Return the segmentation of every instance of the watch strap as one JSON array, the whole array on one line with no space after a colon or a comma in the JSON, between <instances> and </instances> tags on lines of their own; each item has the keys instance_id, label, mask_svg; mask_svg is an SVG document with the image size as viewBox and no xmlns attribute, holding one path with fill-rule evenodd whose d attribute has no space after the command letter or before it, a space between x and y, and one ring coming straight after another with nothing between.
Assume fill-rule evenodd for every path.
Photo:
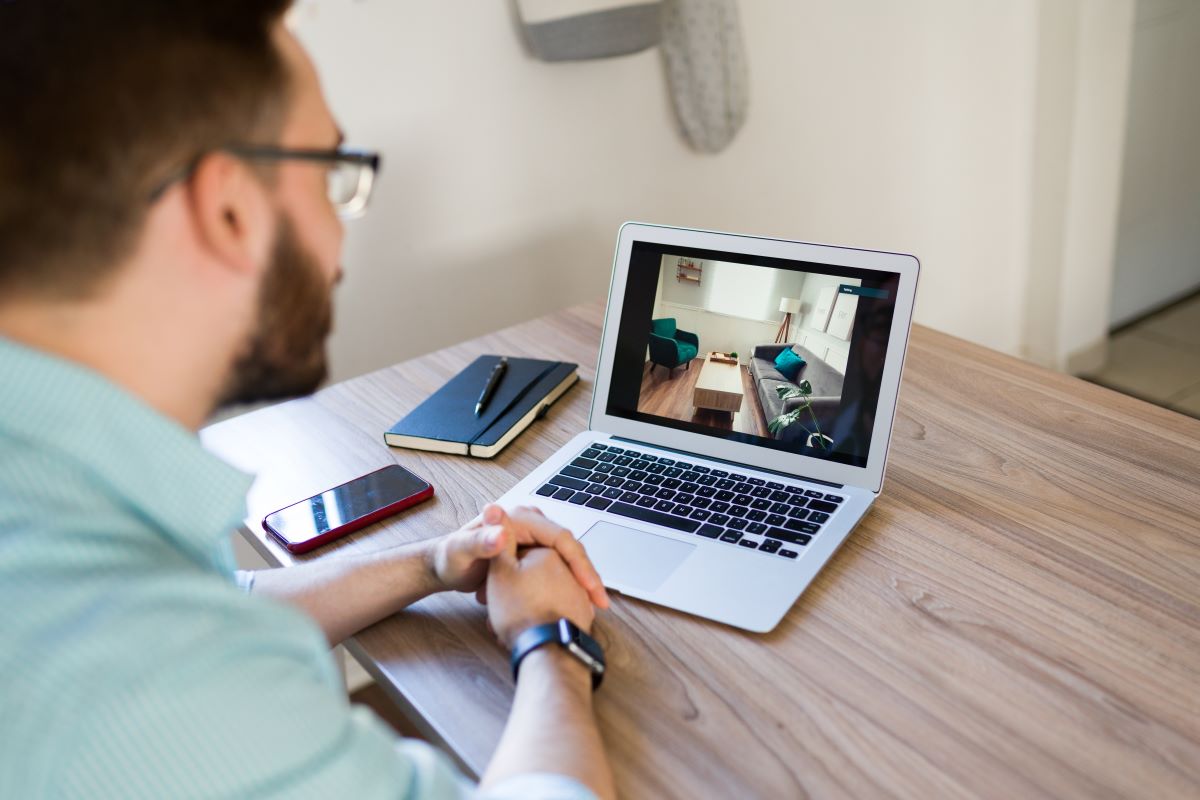
<instances>
[{"instance_id":1,"label":"watch strap","mask_svg":"<svg viewBox=\"0 0 1200 800\"><path fill-rule=\"evenodd\" d=\"M593 691L600 686L606 667L603 651L599 644L591 637L564 617L556 622L535 626L522 632L515 639L510 660L514 682L518 679L521 662L530 653L543 646L553 643L562 647L575 658L585 664L592 676Z\"/></svg>"}]
</instances>

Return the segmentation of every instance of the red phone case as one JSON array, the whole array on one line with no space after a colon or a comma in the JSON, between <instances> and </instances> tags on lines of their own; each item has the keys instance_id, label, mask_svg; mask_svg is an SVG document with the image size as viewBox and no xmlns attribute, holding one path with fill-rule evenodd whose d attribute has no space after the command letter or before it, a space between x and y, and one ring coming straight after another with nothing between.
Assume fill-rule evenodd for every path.
<instances>
[{"instance_id":1,"label":"red phone case","mask_svg":"<svg viewBox=\"0 0 1200 800\"><path fill-rule=\"evenodd\" d=\"M434 496L434 487L426 481L426 488L414 494L383 507L359 519L330 530L311 539L296 543L288 542L268 524L267 520L276 513L290 507L292 504L269 514L262 521L263 529L290 552L296 554L303 554L417 504Z\"/></svg>"}]
</instances>

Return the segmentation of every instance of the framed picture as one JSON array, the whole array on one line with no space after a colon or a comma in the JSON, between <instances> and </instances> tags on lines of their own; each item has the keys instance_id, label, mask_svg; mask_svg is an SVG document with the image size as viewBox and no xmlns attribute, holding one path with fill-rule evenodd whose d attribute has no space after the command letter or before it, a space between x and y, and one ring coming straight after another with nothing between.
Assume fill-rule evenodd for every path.
<instances>
[{"instance_id":1,"label":"framed picture","mask_svg":"<svg viewBox=\"0 0 1200 800\"><path fill-rule=\"evenodd\" d=\"M858 295L839 293L835 302L831 318L828 325L827 332L831 335L843 340L849 341L853 327L858 301Z\"/></svg>"},{"instance_id":2,"label":"framed picture","mask_svg":"<svg viewBox=\"0 0 1200 800\"><path fill-rule=\"evenodd\" d=\"M837 286L828 286L819 292L816 302L805 327L819 331L825 331L837 296Z\"/></svg>"}]
</instances>

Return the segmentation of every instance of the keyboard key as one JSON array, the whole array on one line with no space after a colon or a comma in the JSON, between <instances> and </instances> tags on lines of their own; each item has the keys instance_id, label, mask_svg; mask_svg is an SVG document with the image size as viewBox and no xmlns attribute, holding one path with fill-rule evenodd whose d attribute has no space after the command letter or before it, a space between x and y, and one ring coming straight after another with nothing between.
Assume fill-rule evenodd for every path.
<instances>
[{"instance_id":1,"label":"keyboard key","mask_svg":"<svg viewBox=\"0 0 1200 800\"><path fill-rule=\"evenodd\" d=\"M817 511L813 511L809 516L810 521L816 524L824 524L829 518L829 514Z\"/></svg>"},{"instance_id":2,"label":"keyboard key","mask_svg":"<svg viewBox=\"0 0 1200 800\"><path fill-rule=\"evenodd\" d=\"M734 481L727 479L720 479L714 484L717 489L724 490L730 490L736 485Z\"/></svg>"},{"instance_id":3,"label":"keyboard key","mask_svg":"<svg viewBox=\"0 0 1200 800\"><path fill-rule=\"evenodd\" d=\"M636 503L640 499L640 495L632 491L624 491L619 499L623 502L628 503Z\"/></svg>"},{"instance_id":4,"label":"keyboard key","mask_svg":"<svg viewBox=\"0 0 1200 800\"><path fill-rule=\"evenodd\" d=\"M614 447L610 445L607 452L615 454L620 454L625 453L623 449L618 447Z\"/></svg>"},{"instance_id":5,"label":"keyboard key","mask_svg":"<svg viewBox=\"0 0 1200 800\"><path fill-rule=\"evenodd\" d=\"M753 502L753 498L747 494L739 494L734 497L732 502L737 505L748 506Z\"/></svg>"},{"instance_id":6,"label":"keyboard key","mask_svg":"<svg viewBox=\"0 0 1200 800\"><path fill-rule=\"evenodd\" d=\"M760 544L759 549L760 551L768 553L775 553L781 546L781 542L770 539L766 539Z\"/></svg>"},{"instance_id":7,"label":"keyboard key","mask_svg":"<svg viewBox=\"0 0 1200 800\"><path fill-rule=\"evenodd\" d=\"M691 519L696 520L704 521L708 519L710 515L710 512L704 509L694 509L689 516Z\"/></svg>"},{"instance_id":8,"label":"keyboard key","mask_svg":"<svg viewBox=\"0 0 1200 800\"><path fill-rule=\"evenodd\" d=\"M581 454L580 458L590 459L594 459L600 454L601 450L593 447L587 449Z\"/></svg>"},{"instance_id":9,"label":"keyboard key","mask_svg":"<svg viewBox=\"0 0 1200 800\"><path fill-rule=\"evenodd\" d=\"M766 533L767 536L787 542L803 546L808 544L811 540L811 536L803 533L799 533L779 528L770 528Z\"/></svg>"},{"instance_id":10,"label":"keyboard key","mask_svg":"<svg viewBox=\"0 0 1200 800\"><path fill-rule=\"evenodd\" d=\"M728 477L729 473L724 470L714 469L710 471L712 475L718 478L724 478Z\"/></svg>"},{"instance_id":11,"label":"keyboard key","mask_svg":"<svg viewBox=\"0 0 1200 800\"><path fill-rule=\"evenodd\" d=\"M716 494L716 490L711 486L700 486L696 493L698 495L702 497L712 498Z\"/></svg>"},{"instance_id":12,"label":"keyboard key","mask_svg":"<svg viewBox=\"0 0 1200 800\"><path fill-rule=\"evenodd\" d=\"M810 513L805 509L793 506L788 509L787 515L795 519L802 520L806 519Z\"/></svg>"},{"instance_id":13,"label":"keyboard key","mask_svg":"<svg viewBox=\"0 0 1200 800\"><path fill-rule=\"evenodd\" d=\"M637 506L643 508L651 508L658 502L658 499L652 496L642 496L636 503Z\"/></svg>"},{"instance_id":14,"label":"keyboard key","mask_svg":"<svg viewBox=\"0 0 1200 800\"><path fill-rule=\"evenodd\" d=\"M673 500L677 493L673 490L664 488L656 492L655 496L664 500Z\"/></svg>"},{"instance_id":15,"label":"keyboard key","mask_svg":"<svg viewBox=\"0 0 1200 800\"><path fill-rule=\"evenodd\" d=\"M693 481L697 480L700 476L699 472L692 471L686 471L680 476L682 480L689 481Z\"/></svg>"},{"instance_id":16,"label":"keyboard key","mask_svg":"<svg viewBox=\"0 0 1200 800\"><path fill-rule=\"evenodd\" d=\"M778 514L771 514L763 521L770 526L779 526L784 524L787 519L783 516Z\"/></svg>"},{"instance_id":17,"label":"keyboard key","mask_svg":"<svg viewBox=\"0 0 1200 800\"><path fill-rule=\"evenodd\" d=\"M711 475L702 475L695 481L698 483L705 486L712 486L716 483L717 479Z\"/></svg>"},{"instance_id":18,"label":"keyboard key","mask_svg":"<svg viewBox=\"0 0 1200 800\"><path fill-rule=\"evenodd\" d=\"M540 496L547 497L552 495L557 492L559 487L557 487L551 484L546 484L536 490L536 494Z\"/></svg>"},{"instance_id":19,"label":"keyboard key","mask_svg":"<svg viewBox=\"0 0 1200 800\"><path fill-rule=\"evenodd\" d=\"M625 482L622 478L614 476L605 481L603 485L610 487L614 487L618 488L623 486Z\"/></svg>"},{"instance_id":20,"label":"keyboard key","mask_svg":"<svg viewBox=\"0 0 1200 800\"><path fill-rule=\"evenodd\" d=\"M594 497L586 503L587 507L600 510L604 510L608 508L612 501L610 500L598 497Z\"/></svg>"},{"instance_id":21,"label":"keyboard key","mask_svg":"<svg viewBox=\"0 0 1200 800\"><path fill-rule=\"evenodd\" d=\"M692 520L633 505L617 502L608 509L610 513L689 533L694 533L701 523Z\"/></svg>"},{"instance_id":22,"label":"keyboard key","mask_svg":"<svg viewBox=\"0 0 1200 800\"><path fill-rule=\"evenodd\" d=\"M678 468L685 470L691 470L693 467L693 465L687 462L680 461L676 461L675 466Z\"/></svg>"},{"instance_id":23,"label":"keyboard key","mask_svg":"<svg viewBox=\"0 0 1200 800\"><path fill-rule=\"evenodd\" d=\"M654 506L654 509L663 512L669 513L674 510L675 505L672 501L663 499L658 501Z\"/></svg>"},{"instance_id":24,"label":"keyboard key","mask_svg":"<svg viewBox=\"0 0 1200 800\"><path fill-rule=\"evenodd\" d=\"M671 478L679 478L683 474L683 470L674 467L670 467L663 472L664 476Z\"/></svg>"},{"instance_id":25,"label":"keyboard key","mask_svg":"<svg viewBox=\"0 0 1200 800\"><path fill-rule=\"evenodd\" d=\"M703 474L711 471L709 467L698 465L691 468L696 472Z\"/></svg>"},{"instance_id":26,"label":"keyboard key","mask_svg":"<svg viewBox=\"0 0 1200 800\"><path fill-rule=\"evenodd\" d=\"M806 497L819 499L823 498L823 493L818 491L812 490L805 490L804 494Z\"/></svg>"},{"instance_id":27,"label":"keyboard key","mask_svg":"<svg viewBox=\"0 0 1200 800\"><path fill-rule=\"evenodd\" d=\"M623 454L632 458L638 458L642 457L642 454L636 451L626 449Z\"/></svg>"},{"instance_id":28,"label":"keyboard key","mask_svg":"<svg viewBox=\"0 0 1200 800\"><path fill-rule=\"evenodd\" d=\"M788 501L789 505L796 506L802 508L807 505L807 498L804 497L802 493L794 494L796 493L790 495Z\"/></svg>"},{"instance_id":29,"label":"keyboard key","mask_svg":"<svg viewBox=\"0 0 1200 800\"><path fill-rule=\"evenodd\" d=\"M680 484L680 490L689 493L694 494L700 489L699 484L686 481Z\"/></svg>"},{"instance_id":30,"label":"keyboard key","mask_svg":"<svg viewBox=\"0 0 1200 800\"><path fill-rule=\"evenodd\" d=\"M704 524L696 532L697 534L708 538L715 539L721 536L725 532L721 527L709 524Z\"/></svg>"},{"instance_id":31,"label":"keyboard key","mask_svg":"<svg viewBox=\"0 0 1200 800\"><path fill-rule=\"evenodd\" d=\"M745 506L731 505L725 513L726 513L733 517L744 517L748 510Z\"/></svg>"},{"instance_id":32,"label":"keyboard key","mask_svg":"<svg viewBox=\"0 0 1200 800\"><path fill-rule=\"evenodd\" d=\"M809 501L808 506L810 509L821 512L832 513L839 508L836 504L826 501L813 499Z\"/></svg>"},{"instance_id":33,"label":"keyboard key","mask_svg":"<svg viewBox=\"0 0 1200 800\"><path fill-rule=\"evenodd\" d=\"M602 473L610 473L616 468L610 463L601 463L596 466L596 471Z\"/></svg>"},{"instance_id":34,"label":"keyboard key","mask_svg":"<svg viewBox=\"0 0 1200 800\"><path fill-rule=\"evenodd\" d=\"M651 463L646 469L646 471L652 474L660 474L666 471L666 467L659 463Z\"/></svg>"},{"instance_id":35,"label":"keyboard key","mask_svg":"<svg viewBox=\"0 0 1200 800\"><path fill-rule=\"evenodd\" d=\"M561 487L565 487L577 490L581 490L587 487L587 482L573 477L566 476L559 474L550 479L548 483Z\"/></svg>"},{"instance_id":36,"label":"keyboard key","mask_svg":"<svg viewBox=\"0 0 1200 800\"><path fill-rule=\"evenodd\" d=\"M591 470L575 466L564 466L559 474L579 479L586 479L591 474Z\"/></svg>"},{"instance_id":37,"label":"keyboard key","mask_svg":"<svg viewBox=\"0 0 1200 800\"><path fill-rule=\"evenodd\" d=\"M755 488L748 483L743 481L736 484L735 485L732 490L737 493L747 494Z\"/></svg>"},{"instance_id":38,"label":"keyboard key","mask_svg":"<svg viewBox=\"0 0 1200 800\"><path fill-rule=\"evenodd\" d=\"M643 485L635 481L630 480L626 480L623 487L626 491L631 492L637 492L641 487Z\"/></svg>"},{"instance_id":39,"label":"keyboard key","mask_svg":"<svg viewBox=\"0 0 1200 800\"><path fill-rule=\"evenodd\" d=\"M658 460L656 456L649 454L642 454L641 458L649 462L655 462Z\"/></svg>"},{"instance_id":40,"label":"keyboard key","mask_svg":"<svg viewBox=\"0 0 1200 800\"><path fill-rule=\"evenodd\" d=\"M658 463L662 464L668 467L675 465L675 460L668 458L660 458L658 459Z\"/></svg>"},{"instance_id":41,"label":"keyboard key","mask_svg":"<svg viewBox=\"0 0 1200 800\"><path fill-rule=\"evenodd\" d=\"M674 489L681 487L681 481L676 478L666 478L662 483L662 487Z\"/></svg>"},{"instance_id":42,"label":"keyboard key","mask_svg":"<svg viewBox=\"0 0 1200 800\"><path fill-rule=\"evenodd\" d=\"M613 452L608 452L600 454L596 459L601 462L611 462L615 460L616 456Z\"/></svg>"},{"instance_id":43,"label":"keyboard key","mask_svg":"<svg viewBox=\"0 0 1200 800\"><path fill-rule=\"evenodd\" d=\"M814 534L818 532L819 526L809 522L793 519L788 519L784 525L787 529L801 533L808 534Z\"/></svg>"},{"instance_id":44,"label":"keyboard key","mask_svg":"<svg viewBox=\"0 0 1200 800\"><path fill-rule=\"evenodd\" d=\"M764 499L769 497L772 491L764 487L756 487L750 493L752 497L759 499Z\"/></svg>"},{"instance_id":45,"label":"keyboard key","mask_svg":"<svg viewBox=\"0 0 1200 800\"><path fill-rule=\"evenodd\" d=\"M764 521L767 515L765 511L759 510L752 510L747 513L746 518L751 521L758 522Z\"/></svg>"},{"instance_id":46,"label":"keyboard key","mask_svg":"<svg viewBox=\"0 0 1200 800\"><path fill-rule=\"evenodd\" d=\"M786 558L793 559L797 558L798 554L797 552L792 550L786 549L780 549L776 554Z\"/></svg>"},{"instance_id":47,"label":"keyboard key","mask_svg":"<svg viewBox=\"0 0 1200 800\"><path fill-rule=\"evenodd\" d=\"M645 482L649 484L656 485L661 485L665 479L661 475L651 474L645 478Z\"/></svg>"},{"instance_id":48,"label":"keyboard key","mask_svg":"<svg viewBox=\"0 0 1200 800\"><path fill-rule=\"evenodd\" d=\"M602 484L596 483L590 483L584 491L590 494L597 495L602 494L609 489Z\"/></svg>"},{"instance_id":49,"label":"keyboard key","mask_svg":"<svg viewBox=\"0 0 1200 800\"><path fill-rule=\"evenodd\" d=\"M632 470L630 468L621 466L622 467L616 467L612 470L612 474L619 477L624 477L629 476Z\"/></svg>"},{"instance_id":50,"label":"keyboard key","mask_svg":"<svg viewBox=\"0 0 1200 800\"><path fill-rule=\"evenodd\" d=\"M649 483L641 485L637 492L643 495L652 495L658 492L659 487Z\"/></svg>"},{"instance_id":51,"label":"keyboard key","mask_svg":"<svg viewBox=\"0 0 1200 800\"><path fill-rule=\"evenodd\" d=\"M689 504L695 499L693 495L687 494L681 492L675 496L676 502L685 504Z\"/></svg>"},{"instance_id":52,"label":"keyboard key","mask_svg":"<svg viewBox=\"0 0 1200 800\"><path fill-rule=\"evenodd\" d=\"M631 469L636 470L644 470L648 465L650 463L643 459L639 459L634 461L630 464Z\"/></svg>"},{"instance_id":53,"label":"keyboard key","mask_svg":"<svg viewBox=\"0 0 1200 800\"><path fill-rule=\"evenodd\" d=\"M597 482L601 482L605 481L610 477L606 473L596 472L587 477L589 481Z\"/></svg>"},{"instance_id":54,"label":"keyboard key","mask_svg":"<svg viewBox=\"0 0 1200 800\"><path fill-rule=\"evenodd\" d=\"M772 513L777 514L786 515L791 507L786 504L777 502L772 504L768 510Z\"/></svg>"},{"instance_id":55,"label":"keyboard key","mask_svg":"<svg viewBox=\"0 0 1200 800\"><path fill-rule=\"evenodd\" d=\"M569 503L577 505L583 505L594 497L585 492L582 491L574 493L572 497L568 499Z\"/></svg>"},{"instance_id":56,"label":"keyboard key","mask_svg":"<svg viewBox=\"0 0 1200 800\"><path fill-rule=\"evenodd\" d=\"M760 498L760 499L755 500L750 504L750 508L761 511L766 511L770 509L771 505L770 501L765 499Z\"/></svg>"},{"instance_id":57,"label":"keyboard key","mask_svg":"<svg viewBox=\"0 0 1200 800\"><path fill-rule=\"evenodd\" d=\"M730 517L722 513L718 513L714 511L714 512L710 518L712 524L724 526L730 522Z\"/></svg>"},{"instance_id":58,"label":"keyboard key","mask_svg":"<svg viewBox=\"0 0 1200 800\"><path fill-rule=\"evenodd\" d=\"M843 502L844 498L841 496L833 494L824 494L824 500L835 503L835 504Z\"/></svg>"},{"instance_id":59,"label":"keyboard key","mask_svg":"<svg viewBox=\"0 0 1200 800\"><path fill-rule=\"evenodd\" d=\"M747 478L745 482L755 486L764 486L766 482L762 479L758 478Z\"/></svg>"},{"instance_id":60,"label":"keyboard key","mask_svg":"<svg viewBox=\"0 0 1200 800\"><path fill-rule=\"evenodd\" d=\"M714 513L718 513L725 514L730 508L729 504L725 502L715 501L708 508Z\"/></svg>"},{"instance_id":61,"label":"keyboard key","mask_svg":"<svg viewBox=\"0 0 1200 800\"><path fill-rule=\"evenodd\" d=\"M774 502L785 502L789 500L790 495L786 492L777 489L770 494L770 499Z\"/></svg>"},{"instance_id":62,"label":"keyboard key","mask_svg":"<svg viewBox=\"0 0 1200 800\"><path fill-rule=\"evenodd\" d=\"M759 522L750 522L746 529L749 533L757 535L765 533L768 527Z\"/></svg>"},{"instance_id":63,"label":"keyboard key","mask_svg":"<svg viewBox=\"0 0 1200 800\"><path fill-rule=\"evenodd\" d=\"M607 445L595 443L590 446L590 449L603 450L607 450Z\"/></svg>"},{"instance_id":64,"label":"keyboard key","mask_svg":"<svg viewBox=\"0 0 1200 800\"><path fill-rule=\"evenodd\" d=\"M784 488L784 484L773 481L766 482L766 487L771 488L769 489L779 490Z\"/></svg>"},{"instance_id":65,"label":"keyboard key","mask_svg":"<svg viewBox=\"0 0 1200 800\"><path fill-rule=\"evenodd\" d=\"M719 501L726 502L733 500L734 496L735 496L733 492L726 490L720 490L714 495L714 499Z\"/></svg>"},{"instance_id":66,"label":"keyboard key","mask_svg":"<svg viewBox=\"0 0 1200 800\"><path fill-rule=\"evenodd\" d=\"M674 507L671 513L685 517L690 515L693 509L688 505L677 502Z\"/></svg>"},{"instance_id":67,"label":"keyboard key","mask_svg":"<svg viewBox=\"0 0 1200 800\"><path fill-rule=\"evenodd\" d=\"M628 467L633 463L633 459L627 456L620 456L613 461L614 464L621 467Z\"/></svg>"},{"instance_id":68,"label":"keyboard key","mask_svg":"<svg viewBox=\"0 0 1200 800\"><path fill-rule=\"evenodd\" d=\"M727 527L736 530L745 530L748 524L749 524L747 520L743 519L733 518L728 522Z\"/></svg>"},{"instance_id":69,"label":"keyboard key","mask_svg":"<svg viewBox=\"0 0 1200 800\"><path fill-rule=\"evenodd\" d=\"M690 504L694 507L702 509L707 509L710 505L712 501L710 499L702 497L695 497Z\"/></svg>"},{"instance_id":70,"label":"keyboard key","mask_svg":"<svg viewBox=\"0 0 1200 800\"><path fill-rule=\"evenodd\" d=\"M742 534L728 530L720 535L720 540L729 543L737 543L742 538Z\"/></svg>"},{"instance_id":71,"label":"keyboard key","mask_svg":"<svg viewBox=\"0 0 1200 800\"><path fill-rule=\"evenodd\" d=\"M603 492L603 497L610 499L617 499L621 497L624 493L618 488L609 488Z\"/></svg>"},{"instance_id":72,"label":"keyboard key","mask_svg":"<svg viewBox=\"0 0 1200 800\"><path fill-rule=\"evenodd\" d=\"M578 457L570 463L572 466L582 468L589 472L593 471L598 462L591 458Z\"/></svg>"}]
</instances>

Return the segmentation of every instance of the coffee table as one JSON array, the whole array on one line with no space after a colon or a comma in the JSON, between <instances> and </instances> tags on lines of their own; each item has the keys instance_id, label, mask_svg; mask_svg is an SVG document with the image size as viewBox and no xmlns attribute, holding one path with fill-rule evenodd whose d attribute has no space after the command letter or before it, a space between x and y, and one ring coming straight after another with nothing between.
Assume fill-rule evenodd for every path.
<instances>
[{"instance_id":1,"label":"coffee table","mask_svg":"<svg viewBox=\"0 0 1200 800\"><path fill-rule=\"evenodd\" d=\"M693 407L727 412L733 414L740 410L743 399L743 384L740 364L713 360L711 352L705 359L695 386L693 396Z\"/></svg>"}]
</instances>

